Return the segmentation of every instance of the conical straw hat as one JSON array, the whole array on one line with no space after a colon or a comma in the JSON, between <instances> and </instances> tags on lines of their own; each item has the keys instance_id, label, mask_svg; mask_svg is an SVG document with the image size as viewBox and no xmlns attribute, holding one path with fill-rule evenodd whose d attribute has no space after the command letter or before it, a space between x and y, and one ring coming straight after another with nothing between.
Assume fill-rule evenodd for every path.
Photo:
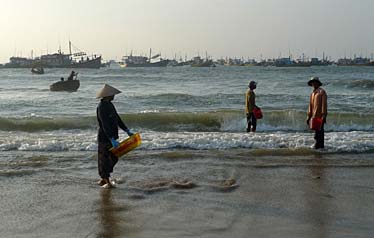
<instances>
[{"instance_id":1,"label":"conical straw hat","mask_svg":"<svg viewBox=\"0 0 374 238\"><path fill-rule=\"evenodd\" d=\"M104 86L101 90L97 92L97 98L102 98L112 96L120 93L122 92L117 89L107 84L104 84Z\"/></svg>"}]
</instances>

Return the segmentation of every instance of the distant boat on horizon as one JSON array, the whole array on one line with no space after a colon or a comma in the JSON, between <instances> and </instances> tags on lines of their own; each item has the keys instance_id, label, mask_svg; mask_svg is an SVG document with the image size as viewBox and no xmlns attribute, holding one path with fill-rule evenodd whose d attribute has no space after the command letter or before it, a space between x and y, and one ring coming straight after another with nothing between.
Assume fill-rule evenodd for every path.
<instances>
[{"instance_id":1,"label":"distant boat on horizon","mask_svg":"<svg viewBox=\"0 0 374 238\"><path fill-rule=\"evenodd\" d=\"M10 62L3 65L3 68L35 68L36 66L46 68L93 68L97 69L101 67L101 61L102 57L94 55L92 57L88 57L86 53L82 51L76 53L72 53L71 48L72 44L69 40L69 54L65 54L61 52L60 48L57 53L42 55L34 59L27 58L23 57L11 57Z\"/></svg>"},{"instance_id":2,"label":"distant boat on horizon","mask_svg":"<svg viewBox=\"0 0 374 238\"><path fill-rule=\"evenodd\" d=\"M208 57L205 58L207 59L203 59L199 56L197 56L193 58L191 65L191 67L216 67L216 66L213 61L214 60L208 59Z\"/></svg>"},{"instance_id":3,"label":"distant boat on horizon","mask_svg":"<svg viewBox=\"0 0 374 238\"><path fill-rule=\"evenodd\" d=\"M296 60L296 61L291 59L291 57L286 57L288 58L282 58L276 59L274 63L276 67L308 67L312 66L311 63L311 62L303 60Z\"/></svg>"},{"instance_id":4,"label":"distant boat on horizon","mask_svg":"<svg viewBox=\"0 0 374 238\"><path fill-rule=\"evenodd\" d=\"M121 67L167 67L170 62L170 60L161 58L161 54L160 53L152 56L152 49L150 49L150 52L149 57L143 56L136 56L132 55L132 51L129 56L123 56L122 62L120 63ZM159 59L158 61L154 62L151 61L155 59Z\"/></svg>"},{"instance_id":5,"label":"distant boat on horizon","mask_svg":"<svg viewBox=\"0 0 374 238\"><path fill-rule=\"evenodd\" d=\"M354 57L353 59L349 58L347 58L339 59L336 64L339 66L374 66L374 61L368 58L358 57Z\"/></svg>"}]
</instances>

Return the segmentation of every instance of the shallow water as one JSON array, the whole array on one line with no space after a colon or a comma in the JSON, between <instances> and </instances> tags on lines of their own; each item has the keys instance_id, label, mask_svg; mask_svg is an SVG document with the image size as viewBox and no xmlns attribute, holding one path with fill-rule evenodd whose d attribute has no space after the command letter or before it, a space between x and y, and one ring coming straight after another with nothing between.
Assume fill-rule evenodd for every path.
<instances>
[{"instance_id":1,"label":"shallow water","mask_svg":"<svg viewBox=\"0 0 374 238\"><path fill-rule=\"evenodd\" d=\"M374 200L373 173L374 161L370 154L349 155L312 153L308 155L281 155L250 154L247 150L225 151L210 151L181 150L175 151L134 152L125 159L121 159L115 170L114 178L118 183L115 189L101 189L94 183L97 179L95 153L81 152L68 152L40 153L20 152L19 158L13 158L9 152L5 152L1 167L13 172L17 168L18 173L1 173L2 204L0 202L2 237L155 237L233 237L334 237L369 237L374 231L372 227L374 209L372 205ZM195 186L187 189L171 187L164 181L184 181L192 181ZM222 185L222 181L234 178L237 186L231 188Z\"/></svg>"}]
</instances>

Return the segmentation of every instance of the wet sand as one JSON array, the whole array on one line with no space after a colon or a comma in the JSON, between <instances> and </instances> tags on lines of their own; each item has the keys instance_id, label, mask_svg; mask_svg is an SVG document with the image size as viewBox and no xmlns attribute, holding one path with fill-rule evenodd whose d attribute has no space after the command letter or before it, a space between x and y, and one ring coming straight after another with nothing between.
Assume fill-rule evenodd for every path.
<instances>
[{"instance_id":1,"label":"wet sand","mask_svg":"<svg viewBox=\"0 0 374 238\"><path fill-rule=\"evenodd\" d=\"M92 155L76 154L76 161L55 163L53 154L46 155L42 165L34 166L35 172L23 174L11 173L1 176L0 228L2 237L278 237L340 237L372 237L374 220L374 159L371 154L342 155L319 154L304 156L278 156L267 155L255 156L238 151L193 151L134 153L125 160L121 160L115 169L114 175L118 183L115 189L102 189L97 185L96 162ZM190 182L193 186L175 186L176 183L185 184Z\"/></svg>"}]
</instances>

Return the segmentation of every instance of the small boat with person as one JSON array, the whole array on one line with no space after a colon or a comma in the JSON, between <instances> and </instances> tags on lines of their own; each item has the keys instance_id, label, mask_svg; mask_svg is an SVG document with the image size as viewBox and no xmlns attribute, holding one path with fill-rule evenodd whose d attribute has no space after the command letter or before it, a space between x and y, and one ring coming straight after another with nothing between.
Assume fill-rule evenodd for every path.
<instances>
[{"instance_id":1,"label":"small boat with person","mask_svg":"<svg viewBox=\"0 0 374 238\"><path fill-rule=\"evenodd\" d=\"M63 80L56 82L51 85L50 86L50 91L64 91L73 92L77 91L80 86L80 81L78 80L66 80L62 81Z\"/></svg>"},{"instance_id":2,"label":"small boat with person","mask_svg":"<svg viewBox=\"0 0 374 238\"><path fill-rule=\"evenodd\" d=\"M61 80L50 85L50 91L64 91L73 92L77 91L80 86L80 82L77 78L78 73L75 73L73 70L68 78L68 80L64 80L63 76L61 79Z\"/></svg>"}]
</instances>

